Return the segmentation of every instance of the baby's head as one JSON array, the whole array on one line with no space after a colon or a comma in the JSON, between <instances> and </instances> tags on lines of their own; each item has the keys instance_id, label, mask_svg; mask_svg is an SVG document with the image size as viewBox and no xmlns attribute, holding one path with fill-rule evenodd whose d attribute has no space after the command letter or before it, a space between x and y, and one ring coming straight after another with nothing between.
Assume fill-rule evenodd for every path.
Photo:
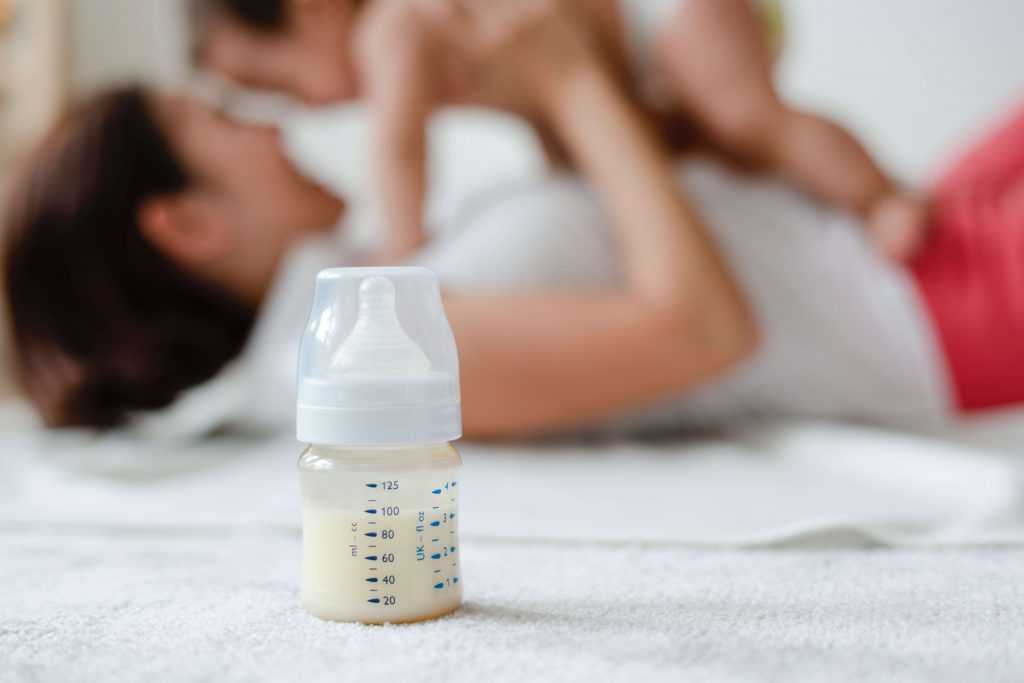
<instances>
[{"instance_id":1,"label":"baby's head","mask_svg":"<svg viewBox=\"0 0 1024 683\"><path fill-rule=\"evenodd\" d=\"M284 91L309 104L323 104L355 98L358 93L350 42L350 36L358 0L192 0L197 58L206 65L241 84L257 88Z\"/></svg>"},{"instance_id":2,"label":"baby's head","mask_svg":"<svg viewBox=\"0 0 1024 683\"><path fill-rule=\"evenodd\" d=\"M3 275L20 384L48 424L108 427L122 422L134 412L166 406L183 390L211 377L242 349L257 309L286 250L299 236L335 223L343 204L300 176L282 154L275 130L232 122L195 101L181 97L151 95L134 88L106 93L74 111L19 172L10 190L2 227Z\"/></svg>"}]
</instances>

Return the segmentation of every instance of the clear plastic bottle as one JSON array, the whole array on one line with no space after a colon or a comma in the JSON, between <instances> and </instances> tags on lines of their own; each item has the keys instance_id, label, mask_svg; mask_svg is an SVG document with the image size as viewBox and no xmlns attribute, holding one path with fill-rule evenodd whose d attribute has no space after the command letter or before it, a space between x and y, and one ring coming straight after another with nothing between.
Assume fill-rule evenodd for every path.
<instances>
[{"instance_id":1,"label":"clear plastic bottle","mask_svg":"<svg viewBox=\"0 0 1024 683\"><path fill-rule=\"evenodd\" d=\"M458 511L461 458L450 442L460 436L457 352L441 304L436 276L421 268L330 269L319 274L313 309L300 352L297 437L311 444L299 459L303 514L303 560L301 599L308 612L325 619L369 623L420 621L449 613L460 605L463 592L459 562Z\"/></svg>"}]
</instances>

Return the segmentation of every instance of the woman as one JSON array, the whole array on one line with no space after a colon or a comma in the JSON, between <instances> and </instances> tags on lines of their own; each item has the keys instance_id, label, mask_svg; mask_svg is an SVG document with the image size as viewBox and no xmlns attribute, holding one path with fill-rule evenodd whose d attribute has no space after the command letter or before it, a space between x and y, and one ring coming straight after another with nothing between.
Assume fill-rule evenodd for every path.
<instances>
[{"instance_id":1,"label":"woman","mask_svg":"<svg viewBox=\"0 0 1024 683\"><path fill-rule=\"evenodd\" d=\"M128 93L86 111L50 143L25 180L8 224L6 279L23 383L50 424L114 424L130 411L169 403L178 390L211 375L240 344L288 240L310 224L322 223L331 202L311 196L302 216L286 215L305 201L269 133L221 122L196 105ZM515 38L502 53L528 82L552 121L571 140L580 164L606 196L619 225L630 215L646 215L643 225L621 230L627 280L621 292L448 298L445 306L462 348L466 433L489 435L535 432L585 418L713 376L750 352L755 338L752 322L731 277L664 170L665 162L584 45L567 27L554 35L540 22L531 21L527 30L508 30ZM75 160L79 165L68 187L51 179ZM591 118L587 102L609 102L604 120ZM650 362L639 368L623 351L641 347ZM196 317L167 315L168 307L196 308ZM269 184L289 186L286 209L282 190L267 189Z\"/></svg>"},{"instance_id":2,"label":"woman","mask_svg":"<svg viewBox=\"0 0 1024 683\"><path fill-rule=\"evenodd\" d=\"M973 190L959 184L938 198L940 234L916 273L927 308L905 272L881 262L858 236L855 222L778 186L750 183L710 167L688 169L682 184L696 196L715 239L709 239L653 141L588 48L566 25L548 17L522 17L511 0L502 24L489 26L491 58L537 93L538 106L569 143L576 162L603 199L616 250L601 251L601 218L584 192L570 183L554 188L563 217L528 196L525 211L558 227L524 247L506 242L484 255L477 241L509 236L500 221L456 237L421 258L443 276L446 308L461 352L465 433L472 437L511 437L565 429L612 416L635 428L670 428L695 418L727 419L750 413L861 418L902 424L948 418L950 406L983 407L1024 399L1011 342L985 355L983 365L1006 379L1001 395L988 392L959 340L972 340L980 323L1024 319L1011 282L991 306L963 306L944 262L956 262L961 282L990 284L973 248L962 248L971 225L960 218ZM215 374L240 351L261 305L263 322L279 298L273 281L291 244L338 213L339 204L299 178L280 155L273 132L228 122L195 103L128 92L109 96L82 111L44 149L20 184L6 225L5 274L22 381L49 424L113 425L139 411L167 405L183 390ZM590 252L617 255L612 268L574 269ZM977 237L984 248L1000 244L994 223ZM553 250L572 250L568 258L544 259ZM504 213L518 224L524 213Z\"/></svg>"}]
</instances>

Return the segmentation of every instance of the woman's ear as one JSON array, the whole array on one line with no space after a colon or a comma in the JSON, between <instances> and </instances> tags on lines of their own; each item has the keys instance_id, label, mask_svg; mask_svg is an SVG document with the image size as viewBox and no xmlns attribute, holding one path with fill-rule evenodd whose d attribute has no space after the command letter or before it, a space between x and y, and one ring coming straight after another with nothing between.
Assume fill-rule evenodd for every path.
<instances>
[{"instance_id":1,"label":"woman's ear","mask_svg":"<svg viewBox=\"0 0 1024 683\"><path fill-rule=\"evenodd\" d=\"M154 246L182 267L199 267L221 256L231 249L234 238L234 232L229 224L210 203L188 195L149 199L140 207L138 219L143 236Z\"/></svg>"}]
</instances>

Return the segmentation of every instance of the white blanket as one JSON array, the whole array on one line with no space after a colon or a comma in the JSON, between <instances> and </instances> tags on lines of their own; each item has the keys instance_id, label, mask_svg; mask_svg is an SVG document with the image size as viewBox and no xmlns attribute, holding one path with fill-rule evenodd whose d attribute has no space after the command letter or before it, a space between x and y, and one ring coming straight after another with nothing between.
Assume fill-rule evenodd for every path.
<instances>
[{"instance_id":1,"label":"white blanket","mask_svg":"<svg viewBox=\"0 0 1024 683\"><path fill-rule=\"evenodd\" d=\"M302 447L289 437L216 439L185 444L145 442L122 435L5 433L0 441L0 681L118 680L123 681L345 680L350 681L802 680L1015 681L1024 667L1024 600L1018 575L1024 558L1024 453L1017 449L1024 421L1011 418L959 428L939 440L822 423L755 426L729 435L651 443L621 442L503 447L466 444L460 516L466 604L449 618L419 625L372 627L323 623L303 613L297 602L299 548L296 458Z\"/></svg>"},{"instance_id":2,"label":"white blanket","mask_svg":"<svg viewBox=\"0 0 1024 683\"><path fill-rule=\"evenodd\" d=\"M1014 417L951 429L946 440L823 423L760 425L716 437L648 443L621 441L514 446L463 445L462 534L486 538L642 541L748 545L881 543L897 545L1012 544L1024 541L1024 447L1016 448L1024 421ZM296 458L302 447L289 435L175 442L140 441L129 435L96 436L82 431L55 435L29 431L0 438L0 522L52 522L125 526L298 528Z\"/></svg>"}]
</instances>

